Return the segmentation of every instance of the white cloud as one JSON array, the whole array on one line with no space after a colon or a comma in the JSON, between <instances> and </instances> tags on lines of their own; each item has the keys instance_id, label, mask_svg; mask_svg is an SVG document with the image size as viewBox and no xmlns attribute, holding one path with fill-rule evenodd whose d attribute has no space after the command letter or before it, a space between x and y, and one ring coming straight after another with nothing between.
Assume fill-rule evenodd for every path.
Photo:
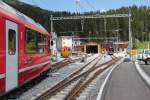
<instances>
[{"instance_id":1,"label":"white cloud","mask_svg":"<svg viewBox=\"0 0 150 100\"><path fill-rule=\"evenodd\" d=\"M100 12L106 12L108 10L104 9L101 9Z\"/></svg>"}]
</instances>

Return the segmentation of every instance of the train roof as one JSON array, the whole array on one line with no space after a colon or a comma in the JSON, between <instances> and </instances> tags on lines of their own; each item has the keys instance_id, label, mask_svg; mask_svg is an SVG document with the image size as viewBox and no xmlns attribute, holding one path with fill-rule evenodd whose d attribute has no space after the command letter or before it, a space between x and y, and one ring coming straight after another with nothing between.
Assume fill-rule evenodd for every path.
<instances>
[{"instance_id":1,"label":"train roof","mask_svg":"<svg viewBox=\"0 0 150 100\"><path fill-rule=\"evenodd\" d=\"M36 22L32 19L22 13L8 5L2 1L0 0L0 14L3 14L1 15L9 18L14 21L18 21L17 22L25 24L25 26L29 27L30 28L38 31L45 34L49 34L45 28L40 24Z\"/></svg>"}]
</instances>

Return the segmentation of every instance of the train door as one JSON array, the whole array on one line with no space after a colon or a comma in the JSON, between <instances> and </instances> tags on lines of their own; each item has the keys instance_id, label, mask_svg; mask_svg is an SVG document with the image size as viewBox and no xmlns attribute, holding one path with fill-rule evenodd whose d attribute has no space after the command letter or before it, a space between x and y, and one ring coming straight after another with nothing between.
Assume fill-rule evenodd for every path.
<instances>
[{"instance_id":1,"label":"train door","mask_svg":"<svg viewBox=\"0 0 150 100\"><path fill-rule=\"evenodd\" d=\"M6 21L6 92L7 92L13 89L18 86L18 25L15 23L11 21L7 20Z\"/></svg>"}]
</instances>

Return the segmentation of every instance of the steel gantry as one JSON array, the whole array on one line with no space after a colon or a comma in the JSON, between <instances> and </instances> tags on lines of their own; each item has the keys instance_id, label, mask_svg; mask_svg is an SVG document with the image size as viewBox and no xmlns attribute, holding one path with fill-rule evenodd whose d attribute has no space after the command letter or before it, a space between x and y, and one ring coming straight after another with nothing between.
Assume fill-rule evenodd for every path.
<instances>
[{"instance_id":1,"label":"steel gantry","mask_svg":"<svg viewBox=\"0 0 150 100\"><path fill-rule=\"evenodd\" d=\"M53 32L53 21L69 20L81 20L82 30L83 32L83 27L84 23L83 20L86 19L98 19L103 18L105 20L108 18L128 18L128 20L129 24L128 22L129 26L128 24L129 28L128 26L129 30L128 28L129 36L129 44L128 49L131 50L133 46L132 39L131 23L131 13L127 14L119 14L105 15L95 14L97 15L91 15L83 16L85 15L81 16L76 16L62 17L55 17L51 16L50 21L51 19L51 32ZM105 29L106 31L106 28Z\"/></svg>"},{"instance_id":2,"label":"steel gantry","mask_svg":"<svg viewBox=\"0 0 150 100\"><path fill-rule=\"evenodd\" d=\"M77 40L91 40L89 39L96 40L105 40L103 39L108 40L117 40L119 38L117 37L92 37L80 38L76 38L76 37L72 39Z\"/></svg>"},{"instance_id":3,"label":"steel gantry","mask_svg":"<svg viewBox=\"0 0 150 100\"><path fill-rule=\"evenodd\" d=\"M72 20L75 19L73 20L87 19L92 19L105 18L127 18L131 15L129 14L120 14L106 15L102 15L96 14L98 15L94 15L82 16L76 16L62 17L53 17L50 19L54 21L57 20Z\"/></svg>"}]
</instances>

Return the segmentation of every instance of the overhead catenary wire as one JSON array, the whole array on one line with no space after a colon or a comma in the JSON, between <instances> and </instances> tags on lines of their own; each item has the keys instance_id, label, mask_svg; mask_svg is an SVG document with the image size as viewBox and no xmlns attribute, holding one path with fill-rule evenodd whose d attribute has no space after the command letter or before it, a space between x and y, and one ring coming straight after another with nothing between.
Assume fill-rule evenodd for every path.
<instances>
[{"instance_id":1,"label":"overhead catenary wire","mask_svg":"<svg viewBox=\"0 0 150 100\"><path fill-rule=\"evenodd\" d=\"M94 12L96 10L94 6L90 3L91 2L87 0L83 0L87 3L87 5L93 9Z\"/></svg>"},{"instance_id":2,"label":"overhead catenary wire","mask_svg":"<svg viewBox=\"0 0 150 100\"><path fill-rule=\"evenodd\" d=\"M95 11L95 7L91 4L91 2L87 0L84 0L86 3L92 9L93 9L93 11ZM92 22L94 24L94 26L96 25L96 20L92 19ZM93 30L94 30L94 27ZM97 27L96 27L97 28ZM97 29L96 30L97 30Z\"/></svg>"},{"instance_id":3,"label":"overhead catenary wire","mask_svg":"<svg viewBox=\"0 0 150 100\"><path fill-rule=\"evenodd\" d=\"M81 5L80 0L75 0L76 5L78 6L81 11L84 11L85 10L83 6ZM79 12L77 9L77 14Z\"/></svg>"}]
</instances>

